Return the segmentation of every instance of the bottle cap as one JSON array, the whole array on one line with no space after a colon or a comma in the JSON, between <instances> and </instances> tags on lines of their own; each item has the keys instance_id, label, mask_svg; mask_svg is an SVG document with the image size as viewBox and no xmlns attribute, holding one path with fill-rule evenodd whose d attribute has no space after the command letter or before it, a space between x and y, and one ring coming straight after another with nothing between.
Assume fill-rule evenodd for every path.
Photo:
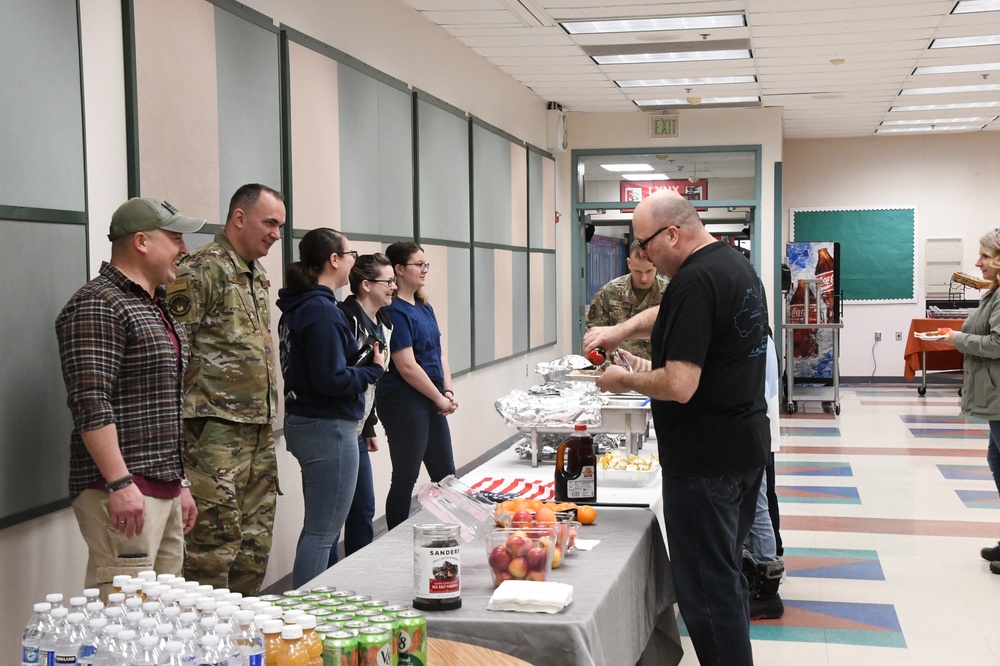
<instances>
[{"instance_id":1,"label":"bottle cap","mask_svg":"<svg viewBox=\"0 0 1000 666\"><path fill-rule=\"evenodd\" d=\"M287 640L302 639L303 631L301 626L297 624L290 624L284 626L281 631L281 638Z\"/></svg>"},{"instance_id":2,"label":"bottle cap","mask_svg":"<svg viewBox=\"0 0 1000 666\"><path fill-rule=\"evenodd\" d=\"M264 614L259 614L253 616L253 624L260 630L262 629L265 623L272 620L271 616Z\"/></svg>"},{"instance_id":3,"label":"bottle cap","mask_svg":"<svg viewBox=\"0 0 1000 666\"><path fill-rule=\"evenodd\" d=\"M240 610L235 613L233 617L241 624L246 624L252 622L254 618L254 614L252 610Z\"/></svg>"},{"instance_id":4,"label":"bottle cap","mask_svg":"<svg viewBox=\"0 0 1000 666\"><path fill-rule=\"evenodd\" d=\"M147 601L141 605L143 612L151 615L157 612L160 608L160 603L153 601Z\"/></svg>"},{"instance_id":5,"label":"bottle cap","mask_svg":"<svg viewBox=\"0 0 1000 666\"><path fill-rule=\"evenodd\" d=\"M209 646L217 644L221 638L217 635L213 634L206 634L200 637L200 644L203 646Z\"/></svg>"},{"instance_id":6,"label":"bottle cap","mask_svg":"<svg viewBox=\"0 0 1000 666\"><path fill-rule=\"evenodd\" d=\"M66 618L69 623L74 624L82 624L86 620L86 616L80 612L73 612L68 614Z\"/></svg>"},{"instance_id":7,"label":"bottle cap","mask_svg":"<svg viewBox=\"0 0 1000 666\"><path fill-rule=\"evenodd\" d=\"M171 640L166 642L164 646L164 651L172 653L176 653L180 652L183 648L183 643L175 640Z\"/></svg>"},{"instance_id":8,"label":"bottle cap","mask_svg":"<svg viewBox=\"0 0 1000 666\"><path fill-rule=\"evenodd\" d=\"M176 575L168 573L157 574L157 581L161 583L168 584L173 581L178 577Z\"/></svg>"},{"instance_id":9,"label":"bottle cap","mask_svg":"<svg viewBox=\"0 0 1000 666\"><path fill-rule=\"evenodd\" d=\"M63 599L63 595L60 593L51 593L46 595L46 601L47 601L53 604L61 603Z\"/></svg>"},{"instance_id":10,"label":"bottle cap","mask_svg":"<svg viewBox=\"0 0 1000 666\"><path fill-rule=\"evenodd\" d=\"M113 577L112 585L116 588L121 588L126 585L131 581L131 576L127 575L117 575Z\"/></svg>"},{"instance_id":11,"label":"bottle cap","mask_svg":"<svg viewBox=\"0 0 1000 666\"><path fill-rule=\"evenodd\" d=\"M135 640L136 634L135 630L127 629L123 629L118 634L118 640L128 642Z\"/></svg>"},{"instance_id":12,"label":"bottle cap","mask_svg":"<svg viewBox=\"0 0 1000 666\"><path fill-rule=\"evenodd\" d=\"M88 624L91 628L99 629L103 628L107 626L107 619L104 617L96 617L89 619Z\"/></svg>"},{"instance_id":13,"label":"bottle cap","mask_svg":"<svg viewBox=\"0 0 1000 666\"><path fill-rule=\"evenodd\" d=\"M97 600L89 602L86 606L86 610L91 613L101 613L105 607L102 601Z\"/></svg>"},{"instance_id":14,"label":"bottle cap","mask_svg":"<svg viewBox=\"0 0 1000 666\"><path fill-rule=\"evenodd\" d=\"M125 596L122 592L117 592L108 594L108 604L120 604L124 602Z\"/></svg>"},{"instance_id":15,"label":"bottle cap","mask_svg":"<svg viewBox=\"0 0 1000 666\"><path fill-rule=\"evenodd\" d=\"M303 628L303 630L308 629L314 629L317 625L317 620L315 616L307 614L294 617L294 622Z\"/></svg>"},{"instance_id":16,"label":"bottle cap","mask_svg":"<svg viewBox=\"0 0 1000 666\"><path fill-rule=\"evenodd\" d=\"M158 645L160 638L156 636L145 635L147 636L142 636L139 640L139 645L146 648L151 647Z\"/></svg>"},{"instance_id":17,"label":"bottle cap","mask_svg":"<svg viewBox=\"0 0 1000 666\"><path fill-rule=\"evenodd\" d=\"M239 604L243 610L251 610L254 604L260 601L259 597L247 596L249 597L242 597Z\"/></svg>"},{"instance_id":18,"label":"bottle cap","mask_svg":"<svg viewBox=\"0 0 1000 666\"><path fill-rule=\"evenodd\" d=\"M64 607L57 607L52 609L51 613L52 617L57 618L62 618L68 615L69 611Z\"/></svg>"},{"instance_id":19,"label":"bottle cap","mask_svg":"<svg viewBox=\"0 0 1000 666\"><path fill-rule=\"evenodd\" d=\"M192 640L195 636L195 631L189 627L179 629L176 633L176 637L182 641L188 641Z\"/></svg>"},{"instance_id":20,"label":"bottle cap","mask_svg":"<svg viewBox=\"0 0 1000 666\"><path fill-rule=\"evenodd\" d=\"M120 607L116 606L112 606L104 609L104 615L109 618L119 618L124 616L124 609Z\"/></svg>"},{"instance_id":21,"label":"bottle cap","mask_svg":"<svg viewBox=\"0 0 1000 666\"><path fill-rule=\"evenodd\" d=\"M49 602L41 602L34 604L33 609L35 613L43 613L51 611L53 605Z\"/></svg>"},{"instance_id":22,"label":"bottle cap","mask_svg":"<svg viewBox=\"0 0 1000 666\"><path fill-rule=\"evenodd\" d=\"M138 574L138 578L145 580L149 580L152 581L157 579L157 573L152 570L146 570L148 571L143 571Z\"/></svg>"},{"instance_id":23,"label":"bottle cap","mask_svg":"<svg viewBox=\"0 0 1000 666\"><path fill-rule=\"evenodd\" d=\"M231 635L233 629L232 625L227 624L223 623L224 624L219 624L213 629L218 636L223 637Z\"/></svg>"},{"instance_id":24,"label":"bottle cap","mask_svg":"<svg viewBox=\"0 0 1000 666\"><path fill-rule=\"evenodd\" d=\"M70 607L84 607L87 603L87 598L83 596L70 597Z\"/></svg>"},{"instance_id":25,"label":"bottle cap","mask_svg":"<svg viewBox=\"0 0 1000 666\"><path fill-rule=\"evenodd\" d=\"M284 624L281 620L276 620L272 619L263 623L261 627L261 632L267 634L273 634L282 632Z\"/></svg>"},{"instance_id":26,"label":"bottle cap","mask_svg":"<svg viewBox=\"0 0 1000 666\"><path fill-rule=\"evenodd\" d=\"M83 590L83 594L86 598L91 599L96 599L100 597L100 590L97 588L87 588Z\"/></svg>"},{"instance_id":27,"label":"bottle cap","mask_svg":"<svg viewBox=\"0 0 1000 666\"><path fill-rule=\"evenodd\" d=\"M172 634L174 629L173 625L169 623L161 623L156 625L156 633L161 636L164 636Z\"/></svg>"},{"instance_id":28,"label":"bottle cap","mask_svg":"<svg viewBox=\"0 0 1000 666\"><path fill-rule=\"evenodd\" d=\"M295 619L301 615L305 615L305 611L300 610L296 609L290 609L292 610L285 611L283 615L283 620L287 623L294 623Z\"/></svg>"},{"instance_id":29,"label":"bottle cap","mask_svg":"<svg viewBox=\"0 0 1000 666\"><path fill-rule=\"evenodd\" d=\"M577 431L586 431L587 427L585 423L577 423L575 424L574 425L574 430Z\"/></svg>"}]
</instances>

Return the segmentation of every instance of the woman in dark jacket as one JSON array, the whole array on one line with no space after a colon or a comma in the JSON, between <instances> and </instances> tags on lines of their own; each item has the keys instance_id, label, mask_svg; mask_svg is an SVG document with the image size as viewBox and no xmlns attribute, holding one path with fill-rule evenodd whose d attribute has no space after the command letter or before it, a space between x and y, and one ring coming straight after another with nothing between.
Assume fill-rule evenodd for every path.
<instances>
[{"instance_id":1,"label":"woman in dark jacket","mask_svg":"<svg viewBox=\"0 0 1000 666\"><path fill-rule=\"evenodd\" d=\"M396 284L393 268L388 258L382 253L359 256L350 273L350 287L353 294L340 303L360 348L377 340L382 350L388 350L393 327L386 314L380 310L391 303ZM370 385L365 397L365 414L358 424L359 469L356 489L344 529L345 554L350 555L372 542L374 535L373 522L375 511L375 497L369 452L378 451L375 424L379 421L374 406L375 385ZM330 567L337 562L337 548L332 548L330 556ZM386 352L383 367L388 366L389 358Z\"/></svg>"},{"instance_id":2,"label":"woman in dark jacket","mask_svg":"<svg viewBox=\"0 0 1000 666\"><path fill-rule=\"evenodd\" d=\"M279 323L280 357L285 386L285 412L284 433L288 449L300 462L305 508L304 524L298 542L293 570L293 584L299 587L328 568L329 554L344 523L354 494L358 471L357 423L363 417L366 391L383 373L383 352L376 346L372 355L373 364L359 367L351 364L359 349L352 328L337 303L334 291L346 284L358 254L350 249L348 239L335 230L322 228L309 231L299 243L300 259L286 269L286 287L280 290L277 305L282 313Z\"/></svg>"},{"instance_id":3,"label":"woman in dark jacket","mask_svg":"<svg viewBox=\"0 0 1000 666\"><path fill-rule=\"evenodd\" d=\"M954 345L963 355L963 386L961 396L961 414L988 420L990 432L987 451L987 460L999 493L1000 489L1000 387L1000 295L997 290L1000 283L1000 229L993 229L980 239L979 255L975 265L981 270L983 279L991 284L987 293L981 298L979 307L968 316L960 331L951 331L942 343ZM993 547L983 548L981 552L983 559L990 561L990 571L1000 575L1000 544Z\"/></svg>"}]
</instances>

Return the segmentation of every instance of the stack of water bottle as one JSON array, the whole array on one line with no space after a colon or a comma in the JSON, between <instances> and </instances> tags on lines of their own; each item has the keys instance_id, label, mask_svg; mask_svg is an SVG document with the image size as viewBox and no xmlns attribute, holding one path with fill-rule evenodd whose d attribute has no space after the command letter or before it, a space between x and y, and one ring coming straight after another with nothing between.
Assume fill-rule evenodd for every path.
<instances>
[{"instance_id":1,"label":"stack of water bottle","mask_svg":"<svg viewBox=\"0 0 1000 666\"><path fill-rule=\"evenodd\" d=\"M22 637L22 666L63 666L77 664L81 666L204 666L264 666L265 632L281 634L279 651L293 657L288 663L321 666L307 655L307 639L315 634L316 618L305 614L283 620L284 609L262 600L165 574L149 571L140 573L138 577L116 576L106 604L100 600L100 590L88 589L65 605L62 594L48 594L45 602L36 603Z\"/></svg>"}]
</instances>

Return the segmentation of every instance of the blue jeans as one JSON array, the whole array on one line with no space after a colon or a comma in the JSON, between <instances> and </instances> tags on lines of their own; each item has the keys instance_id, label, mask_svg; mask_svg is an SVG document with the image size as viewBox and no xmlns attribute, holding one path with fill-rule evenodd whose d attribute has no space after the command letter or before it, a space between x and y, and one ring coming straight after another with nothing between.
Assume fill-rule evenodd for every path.
<instances>
[{"instance_id":1,"label":"blue jeans","mask_svg":"<svg viewBox=\"0 0 1000 666\"><path fill-rule=\"evenodd\" d=\"M758 563L771 562L777 559L775 535L768 505L768 487L766 474L761 481L757 500L755 517L748 538L747 544L752 552L754 561Z\"/></svg>"},{"instance_id":2,"label":"blue jeans","mask_svg":"<svg viewBox=\"0 0 1000 666\"><path fill-rule=\"evenodd\" d=\"M1000 421L988 420L990 432L987 453L987 460L999 493L1000 493L1000 448L997 447L1000 445Z\"/></svg>"},{"instance_id":3,"label":"blue jeans","mask_svg":"<svg viewBox=\"0 0 1000 666\"><path fill-rule=\"evenodd\" d=\"M372 542L374 538L374 530L373 523L375 511L375 499L371 463L365 437L358 436L359 456L358 477L354 495L344 528L345 555L349 556ZM339 559L337 544L339 540L339 533L334 540L334 546L330 552L329 566L336 564Z\"/></svg>"},{"instance_id":4,"label":"blue jeans","mask_svg":"<svg viewBox=\"0 0 1000 666\"><path fill-rule=\"evenodd\" d=\"M436 482L455 471L451 439L447 418L439 413L434 403L412 387L405 385L386 394L377 394L377 408L379 417L385 429L392 468L390 488L386 499L386 519L388 529L392 529L409 518L414 485L419 475L421 464L425 465L432 482Z\"/></svg>"},{"instance_id":5,"label":"blue jeans","mask_svg":"<svg viewBox=\"0 0 1000 666\"><path fill-rule=\"evenodd\" d=\"M763 467L709 477L663 477L664 511L673 578L680 611L702 666L748 666L753 664L749 632L748 583L741 570L743 545L754 519Z\"/></svg>"},{"instance_id":6,"label":"blue jeans","mask_svg":"<svg viewBox=\"0 0 1000 666\"><path fill-rule=\"evenodd\" d=\"M298 541L293 569L293 586L300 587L327 569L331 550L336 547L336 539L345 522L355 490L358 473L357 423L353 421L311 418L288 414L285 420L284 429L287 448L298 460L301 470L305 511L303 527Z\"/></svg>"}]
</instances>

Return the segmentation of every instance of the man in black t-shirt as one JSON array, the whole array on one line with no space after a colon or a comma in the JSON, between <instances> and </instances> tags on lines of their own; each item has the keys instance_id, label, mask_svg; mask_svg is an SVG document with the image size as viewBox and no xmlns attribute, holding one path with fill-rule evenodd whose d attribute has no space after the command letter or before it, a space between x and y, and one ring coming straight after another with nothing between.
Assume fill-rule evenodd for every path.
<instances>
[{"instance_id":1,"label":"man in black t-shirt","mask_svg":"<svg viewBox=\"0 0 1000 666\"><path fill-rule=\"evenodd\" d=\"M741 572L742 549L754 517L760 482L771 443L764 395L767 335L767 309L762 284L749 263L735 249L708 233L691 204L674 192L654 193L635 208L633 231L643 252L671 281L657 314L640 313L632 325L633 331L650 334L653 361L644 363L627 355L638 371L630 374L620 367L609 367L597 382L600 389L617 393L634 390L649 396L663 471L664 513L674 581L681 612L701 663L739 666L753 663L749 634L748 586ZM595 343L592 335L584 345Z\"/></svg>"}]
</instances>

